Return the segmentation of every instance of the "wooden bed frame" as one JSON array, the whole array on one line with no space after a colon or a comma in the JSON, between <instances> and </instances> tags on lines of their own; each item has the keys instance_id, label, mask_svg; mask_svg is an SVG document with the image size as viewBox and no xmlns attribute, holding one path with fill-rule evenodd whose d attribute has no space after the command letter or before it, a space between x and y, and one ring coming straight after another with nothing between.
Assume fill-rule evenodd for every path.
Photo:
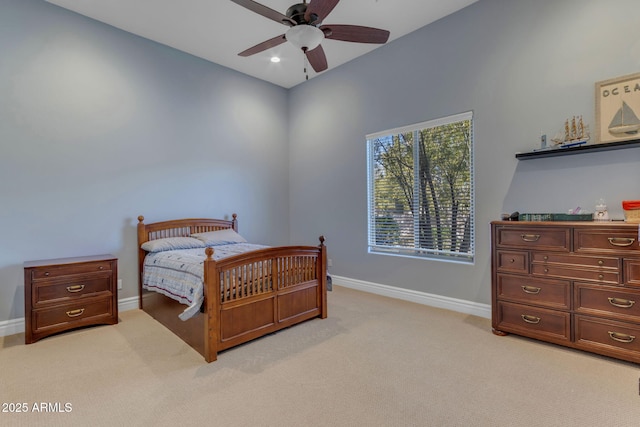
<instances>
[{"instance_id":1,"label":"wooden bed frame","mask_svg":"<svg viewBox=\"0 0 640 427\"><path fill-rule=\"evenodd\" d=\"M184 237L192 234L231 228L237 232L237 215L233 214L233 220L211 219L181 219L145 224L143 215L138 217L139 307L177 335L204 356L207 362L216 361L218 352L316 317L327 318L327 258L324 237L320 236L320 246L294 246L272 247L242 254L216 261L211 257L216 247L203 249L207 255L204 265L204 300L202 311L184 322L177 317L186 307L162 294L142 289L143 265L146 252L139 247L146 241L169 237Z\"/></svg>"}]
</instances>

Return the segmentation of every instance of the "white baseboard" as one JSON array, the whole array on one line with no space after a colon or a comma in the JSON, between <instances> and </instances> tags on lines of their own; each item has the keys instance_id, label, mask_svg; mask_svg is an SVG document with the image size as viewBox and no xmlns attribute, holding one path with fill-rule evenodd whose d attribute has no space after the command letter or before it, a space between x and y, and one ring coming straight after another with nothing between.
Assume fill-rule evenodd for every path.
<instances>
[{"instance_id":1,"label":"white baseboard","mask_svg":"<svg viewBox=\"0 0 640 427\"><path fill-rule=\"evenodd\" d=\"M25 331L25 321L24 316L23 318L13 319L6 321L0 322L0 336L7 336L26 332ZM118 300L118 308L119 312L126 311L138 308L138 297L137 296L133 297Z\"/></svg>"},{"instance_id":2,"label":"white baseboard","mask_svg":"<svg viewBox=\"0 0 640 427\"><path fill-rule=\"evenodd\" d=\"M17 319L13 319L6 321L0 322L0 336L7 336L25 332L25 323L24 318L19 318Z\"/></svg>"},{"instance_id":3,"label":"white baseboard","mask_svg":"<svg viewBox=\"0 0 640 427\"><path fill-rule=\"evenodd\" d=\"M363 281L340 276L332 275L333 284L335 285L416 303L439 308L448 309L454 311L486 318L491 318L491 309L490 305L477 303L423 292L399 288L386 285ZM6 336L25 332L25 322L24 318L18 318L0 322L0 336ZM119 312L138 309L138 296L121 299L117 302Z\"/></svg>"},{"instance_id":4,"label":"white baseboard","mask_svg":"<svg viewBox=\"0 0 640 427\"><path fill-rule=\"evenodd\" d=\"M491 318L491 306L489 305L432 294L380 284L353 279L345 277L332 275L332 284L384 296L439 308L448 309L454 311L486 318Z\"/></svg>"},{"instance_id":5,"label":"white baseboard","mask_svg":"<svg viewBox=\"0 0 640 427\"><path fill-rule=\"evenodd\" d=\"M118 302L118 308L119 312L132 310L134 309L138 309L139 307L139 296L134 296L136 297L132 297L121 299Z\"/></svg>"}]
</instances>

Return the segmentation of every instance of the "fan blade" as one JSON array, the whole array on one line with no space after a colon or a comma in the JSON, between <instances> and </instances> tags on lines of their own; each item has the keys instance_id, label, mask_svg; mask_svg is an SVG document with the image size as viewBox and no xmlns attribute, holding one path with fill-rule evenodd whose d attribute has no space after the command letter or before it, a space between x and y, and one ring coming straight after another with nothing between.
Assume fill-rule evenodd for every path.
<instances>
[{"instance_id":1,"label":"fan blade","mask_svg":"<svg viewBox=\"0 0 640 427\"><path fill-rule=\"evenodd\" d=\"M309 23L318 23L323 21L326 17L335 7L339 2L339 0L310 0L305 13L305 21ZM312 21L312 14L317 16Z\"/></svg>"},{"instance_id":2,"label":"fan blade","mask_svg":"<svg viewBox=\"0 0 640 427\"><path fill-rule=\"evenodd\" d=\"M352 25L324 25L319 27L325 34L325 38L329 39L352 42L363 43L373 43L382 44L386 43L389 37L390 33L389 31L375 28Z\"/></svg>"},{"instance_id":3,"label":"fan blade","mask_svg":"<svg viewBox=\"0 0 640 427\"><path fill-rule=\"evenodd\" d=\"M238 54L240 56L246 57L258 53L286 42L286 39L284 34L278 36L258 44Z\"/></svg>"},{"instance_id":4,"label":"fan blade","mask_svg":"<svg viewBox=\"0 0 640 427\"><path fill-rule=\"evenodd\" d=\"M288 17L280 13L261 4L251 0L231 0L231 1L252 11L260 15L277 22L289 26L293 26L297 24Z\"/></svg>"},{"instance_id":5,"label":"fan blade","mask_svg":"<svg viewBox=\"0 0 640 427\"><path fill-rule=\"evenodd\" d=\"M327 69L328 67L326 56L323 49L321 45L319 45L312 50L309 50L305 52L306 57L313 69L317 72L321 72Z\"/></svg>"}]
</instances>

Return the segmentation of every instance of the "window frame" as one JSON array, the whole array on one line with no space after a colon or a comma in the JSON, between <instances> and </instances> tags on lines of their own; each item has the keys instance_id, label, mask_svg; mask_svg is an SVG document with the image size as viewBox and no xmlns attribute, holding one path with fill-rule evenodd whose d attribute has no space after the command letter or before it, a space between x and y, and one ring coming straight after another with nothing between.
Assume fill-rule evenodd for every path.
<instances>
[{"instance_id":1,"label":"window frame","mask_svg":"<svg viewBox=\"0 0 640 427\"><path fill-rule=\"evenodd\" d=\"M473 111L461 113L366 135L367 169L367 241L368 253L387 255L470 264L475 264L475 190L474 159L474 129ZM378 218L376 210L375 185L376 159L373 146L375 141L384 138L394 137L402 134L413 133L414 137L413 150L413 172L414 176L412 204L411 212L416 212L419 202L419 181L417 177L419 170L417 151L420 131L469 120L469 170L469 219L470 223L469 238L469 248L467 252L460 252L420 247L419 239L415 239L419 234L420 221L417 215L413 215L413 223L414 243L413 247L406 245L399 246L379 244L376 233L380 231L376 224Z\"/></svg>"}]
</instances>

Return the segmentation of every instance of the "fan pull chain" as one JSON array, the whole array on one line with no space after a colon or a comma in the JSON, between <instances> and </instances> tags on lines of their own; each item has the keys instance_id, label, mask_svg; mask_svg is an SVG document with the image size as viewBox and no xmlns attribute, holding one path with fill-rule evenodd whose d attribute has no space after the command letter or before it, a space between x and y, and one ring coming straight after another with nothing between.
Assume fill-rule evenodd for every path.
<instances>
[{"instance_id":1,"label":"fan pull chain","mask_svg":"<svg viewBox=\"0 0 640 427\"><path fill-rule=\"evenodd\" d=\"M305 75L305 79L307 80L309 79L307 71L307 58L305 53L303 51L303 55L304 61L303 68Z\"/></svg>"}]
</instances>

